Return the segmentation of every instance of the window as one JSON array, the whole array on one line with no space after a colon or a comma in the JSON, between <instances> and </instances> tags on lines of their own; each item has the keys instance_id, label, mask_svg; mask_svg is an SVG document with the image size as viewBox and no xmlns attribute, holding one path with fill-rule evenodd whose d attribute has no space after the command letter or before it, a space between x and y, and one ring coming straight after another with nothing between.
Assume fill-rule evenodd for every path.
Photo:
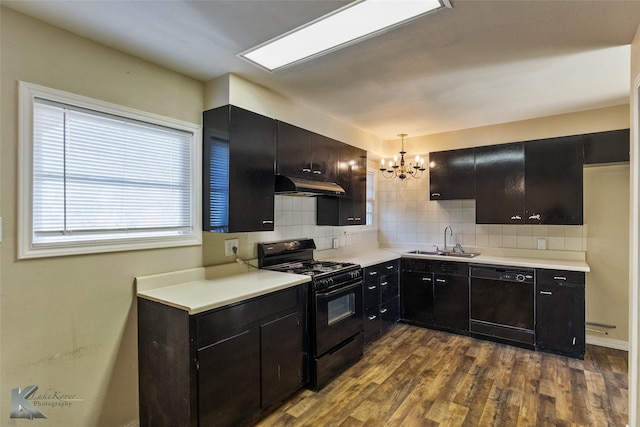
<instances>
[{"instance_id":1,"label":"window","mask_svg":"<svg viewBox=\"0 0 640 427\"><path fill-rule=\"evenodd\" d=\"M366 226L375 226L374 220L375 198L375 188L376 170L367 170L366 181Z\"/></svg>"},{"instance_id":2,"label":"window","mask_svg":"<svg viewBox=\"0 0 640 427\"><path fill-rule=\"evenodd\" d=\"M20 86L21 136L21 183L19 257L25 258L199 244L201 240L199 189L199 126L170 119L22 82Z\"/></svg>"}]
</instances>

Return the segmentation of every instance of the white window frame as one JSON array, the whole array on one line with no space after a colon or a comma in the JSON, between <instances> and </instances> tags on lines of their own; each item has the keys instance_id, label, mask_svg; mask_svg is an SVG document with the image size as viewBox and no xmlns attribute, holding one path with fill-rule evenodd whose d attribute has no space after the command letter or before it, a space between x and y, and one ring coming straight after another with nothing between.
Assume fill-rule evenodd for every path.
<instances>
[{"instance_id":1,"label":"white window frame","mask_svg":"<svg viewBox=\"0 0 640 427\"><path fill-rule=\"evenodd\" d=\"M373 201L373 223L370 225L356 225L348 227L349 232L355 232L376 230L378 228L377 217L377 204L375 198L375 191L376 193L378 174L374 172L377 170L372 168L366 168L367 176L371 173L373 177L374 181L374 199L365 199L365 218L366 216L366 204Z\"/></svg>"},{"instance_id":2,"label":"white window frame","mask_svg":"<svg viewBox=\"0 0 640 427\"><path fill-rule=\"evenodd\" d=\"M18 254L19 259L134 250L197 245L202 245L201 180L201 165L202 149L201 126L194 124L74 94L21 81L19 85L19 137ZM191 166L191 232L178 235L164 236L142 236L75 241L61 241L33 244L33 177L34 173L33 144L33 131L34 103L36 98L48 100L102 113L184 131L191 134L192 153Z\"/></svg>"}]
</instances>

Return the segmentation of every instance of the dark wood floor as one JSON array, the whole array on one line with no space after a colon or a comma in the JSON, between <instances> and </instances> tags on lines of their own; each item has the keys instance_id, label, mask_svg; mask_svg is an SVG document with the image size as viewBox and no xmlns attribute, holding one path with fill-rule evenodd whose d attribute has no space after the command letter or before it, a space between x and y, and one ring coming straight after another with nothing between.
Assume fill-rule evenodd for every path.
<instances>
[{"instance_id":1,"label":"dark wood floor","mask_svg":"<svg viewBox=\"0 0 640 427\"><path fill-rule=\"evenodd\" d=\"M588 345L585 361L536 352L447 333L398 324L365 350L364 358L319 393L302 390L255 425L259 426L470 426L625 426L627 419L627 352Z\"/></svg>"}]
</instances>

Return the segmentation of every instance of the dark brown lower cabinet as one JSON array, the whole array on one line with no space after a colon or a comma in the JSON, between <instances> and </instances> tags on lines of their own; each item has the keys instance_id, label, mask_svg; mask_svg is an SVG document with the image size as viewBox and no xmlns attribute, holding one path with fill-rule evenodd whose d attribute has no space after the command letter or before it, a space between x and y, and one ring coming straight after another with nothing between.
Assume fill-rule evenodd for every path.
<instances>
[{"instance_id":1,"label":"dark brown lower cabinet","mask_svg":"<svg viewBox=\"0 0 640 427\"><path fill-rule=\"evenodd\" d=\"M463 276L459 276L440 274L434 274L434 310L433 317L431 321L432 325L436 327L457 332L469 332L469 282L468 273Z\"/></svg>"},{"instance_id":2,"label":"dark brown lower cabinet","mask_svg":"<svg viewBox=\"0 0 640 427\"><path fill-rule=\"evenodd\" d=\"M401 318L407 323L456 333L467 334L469 330L469 287L468 264L460 262L452 262L405 258L402 265L401 296L402 301Z\"/></svg>"},{"instance_id":3,"label":"dark brown lower cabinet","mask_svg":"<svg viewBox=\"0 0 640 427\"><path fill-rule=\"evenodd\" d=\"M239 426L248 424L259 416L261 411L281 402L304 386L308 380L308 350L306 326L307 283L228 306L193 315L182 310L142 298L138 298L138 333L140 425L157 427L166 426Z\"/></svg>"},{"instance_id":4,"label":"dark brown lower cabinet","mask_svg":"<svg viewBox=\"0 0 640 427\"><path fill-rule=\"evenodd\" d=\"M558 270L536 270L537 289L536 300L536 349L547 352L583 359L585 354L585 274L581 272L573 272Z\"/></svg>"},{"instance_id":5,"label":"dark brown lower cabinet","mask_svg":"<svg viewBox=\"0 0 640 427\"><path fill-rule=\"evenodd\" d=\"M242 424L254 418L260 411L260 342L257 328L247 330L197 351L198 369L198 405L199 425L205 426Z\"/></svg>"},{"instance_id":6,"label":"dark brown lower cabinet","mask_svg":"<svg viewBox=\"0 0 640 427\"><path fill-rule=\"evenodd\" d=\"M301 320L297 312L295 312L264 324L260 326L261 358L261 371L262 375L261 386L261 408L265 409L281 402L304 385L304 354L301 350L301 343L303 339Z\"/></svg>"},{"instance_id":7,"label":"dark brown lower cabinet","mask_svg":"<svg viewBox=\"0 0 640 427\"><path fill-rule=\"evenodd\" d=\"M399 280L400 260L394 260L363 268L364 284L364 341L365 345L376 340L379 335L399 320L400 316L399 309Z\"/></svg>"}]
</instances>

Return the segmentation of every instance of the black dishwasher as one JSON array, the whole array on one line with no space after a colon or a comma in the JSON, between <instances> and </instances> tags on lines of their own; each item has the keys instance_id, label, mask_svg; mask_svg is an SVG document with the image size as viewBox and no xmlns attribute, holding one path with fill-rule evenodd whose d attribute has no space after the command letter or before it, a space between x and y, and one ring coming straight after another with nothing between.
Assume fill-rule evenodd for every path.
<instances>
[{"instance_id":1,"label":"black dishwasher","mask_svg":"<svg viewBox=\"0 0 640 427\"><path fill-rule=\"evenodd\" d=\"M470 265L470 331L472 336L510 344L530 349L535 349L535 274L533 269L494 266Z\"/></svg>"}]
</instances>

